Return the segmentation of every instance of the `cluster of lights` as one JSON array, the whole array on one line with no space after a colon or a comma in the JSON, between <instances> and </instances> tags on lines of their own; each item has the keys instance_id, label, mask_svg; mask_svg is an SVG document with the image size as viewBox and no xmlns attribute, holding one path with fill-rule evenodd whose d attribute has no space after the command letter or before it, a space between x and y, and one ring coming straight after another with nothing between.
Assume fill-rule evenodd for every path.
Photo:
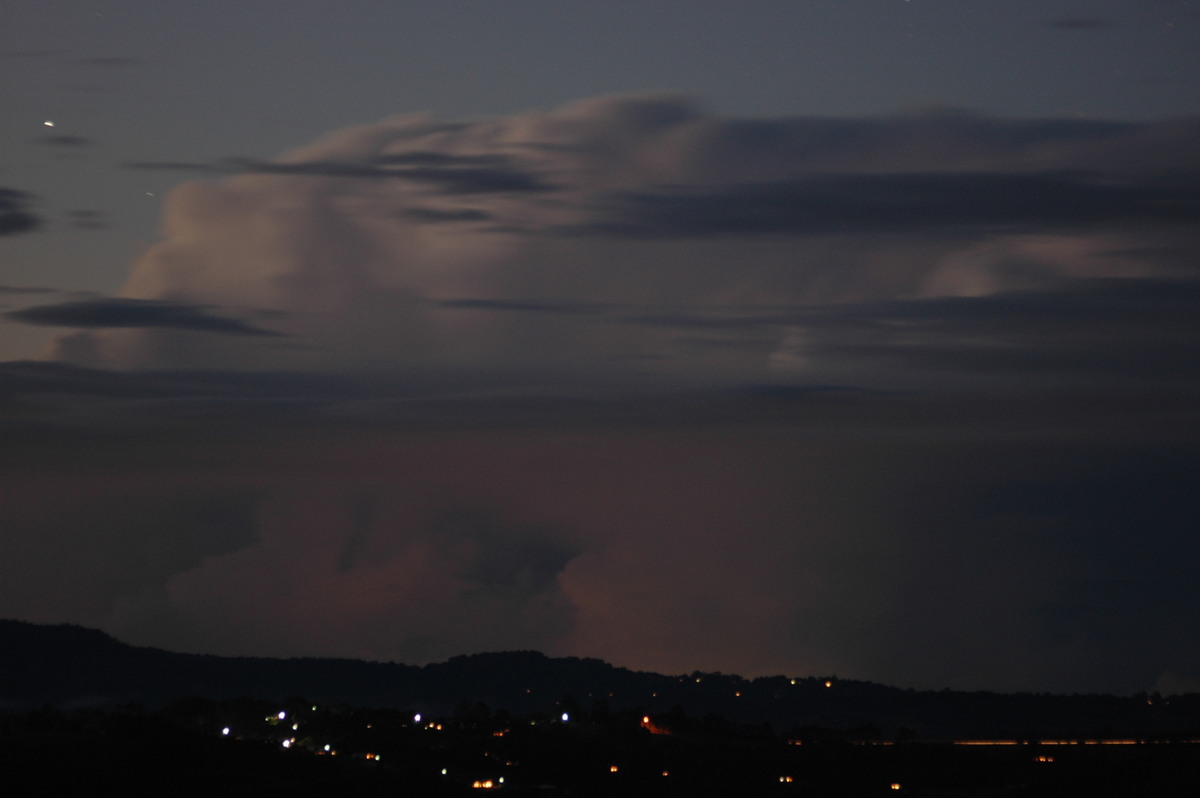
<instances>
[{"instance_id":1,"label":"cluster of lights","mask_svg":"<svg viewBox=\"0 0 1200 798\"><path fill-rule=\"evenodd\" d=\"M501 777L494 781L490 779L484 780L475 780L471 786L475 789L493 789L504 783L503 777ZM443 775L445 772L443 769Z\"/></svg>"}]
</instances>

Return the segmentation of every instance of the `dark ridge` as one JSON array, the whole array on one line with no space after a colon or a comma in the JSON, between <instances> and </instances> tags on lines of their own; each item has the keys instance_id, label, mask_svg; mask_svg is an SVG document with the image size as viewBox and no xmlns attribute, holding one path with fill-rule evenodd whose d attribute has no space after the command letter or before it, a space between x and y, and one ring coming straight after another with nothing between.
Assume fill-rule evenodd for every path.
<instances>
[{"instance_id":1,"label":"dark ridge","mask_svg":"<svg viewBox=\"0 0 1200 798\"><path fill-rule=\"evenodd\" d=\"M133 703L158 708L185 697L222 701L242 697L276 701L299 696L317 703L449 713L466 704L479 703L517 715L558 714L565 699L581 713L630 712L660 714L683 711L693 717L719 717L733 724L804 734L803 730L859 730L856 734L892 739L899 735L915 739L989 738L1028 739L1051 736L1200 736L1200 695L1160 696L1064 695L912 690L834 677L763 677L747 679L731 674L697 672L674 676L620 669L598 659L553 658L531 651L473 654L423 666L341 659L230 657L183 654L126 645L96 630L70 625L50 626L0 620L0 711L26 711L52 705L60 709L103 708Z\"/></svg>"}]
</instances>

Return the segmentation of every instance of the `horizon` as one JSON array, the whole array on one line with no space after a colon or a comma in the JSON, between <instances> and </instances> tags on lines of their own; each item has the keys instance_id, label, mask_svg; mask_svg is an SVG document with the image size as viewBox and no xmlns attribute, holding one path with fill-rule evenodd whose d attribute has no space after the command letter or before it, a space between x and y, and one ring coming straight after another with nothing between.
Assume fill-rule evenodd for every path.
<instances>
[{"instance_id":1,"label":"horizon","mask_svg":"<svg viewBox=\"0 0 1200 798\"><path fill-rule=\"evenodd\" d=\"M696 677L710 677L749 682L784 680L794 686L802 682L815 682L828 688L837 683L869 685L900 691L914 691L920 693L984 693L1002 696L1038 695L1060 697L1111 696L1121 698L1136 698L1152 694L1145 690L1129 694L1095 692L999 691L983 689L957 689L946 687L916 687L909 685L881 682L833 673L788 674L784 673L758 674L751 675L729 672L694 669L677 672L664 672L634 668L600 658L571 655L552 655L536 649L518 649L466 652L450 655L446 658L427 662L412 662L344 657L225 655L185 651L128 643L102 630L73 623L39 623L0 617L0 624L13 623L49 629L63 628L97 633L123 647L192 657L226 659L249 659L285 662L292 661L323 660L353 662L421 669L449 664L457 660L485 659L512 656L531 656L550 661L598 663L612 669L633 674L691 681ZM1189 690L1180 692L1152 693L1164 699L1200 695L1200 691Z\"/></svg>"}]
</instances>

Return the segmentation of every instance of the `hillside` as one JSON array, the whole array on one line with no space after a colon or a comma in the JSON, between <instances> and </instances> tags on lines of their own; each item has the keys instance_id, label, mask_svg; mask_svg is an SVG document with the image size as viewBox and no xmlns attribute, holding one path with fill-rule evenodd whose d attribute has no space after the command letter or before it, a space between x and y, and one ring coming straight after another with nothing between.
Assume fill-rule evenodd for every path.
<instances>
[{"instance_id":1,"label":"hillside","mask_svg":"<svg viewBox=\"0 0 1200 798\"><path fill-rule=\"evenodd\" d=\"M477 654L423 666L338 659L236 658L182 654L124 644L96 630L67 625L52 626L0 620L0 711L21 712L49 705L62 710L129 704L158 708L185 696L220 701L244 696L273 701L296 697L324 704L413 710L443 715L476 703L522 716L569 711L586 715L632 712L719 719L724 723L817 737L834 732L862 738L915 739L1152 736L1200 736L1200 696L1139 696L1015 694L911 690L831 677L790 678L782 676L747 679L717 672L670 675L630 671L595 659L551 658L533 651Z\"/></svg>"}]
</instances>

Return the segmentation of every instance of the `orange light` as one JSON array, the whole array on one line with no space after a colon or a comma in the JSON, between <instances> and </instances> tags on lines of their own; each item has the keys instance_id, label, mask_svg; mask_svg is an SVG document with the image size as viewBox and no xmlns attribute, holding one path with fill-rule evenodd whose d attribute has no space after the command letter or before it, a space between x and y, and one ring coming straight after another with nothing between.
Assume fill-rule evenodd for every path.
<instances>
[{"instance_id":1,"label":"orange light","mask_svg":"<svg viewBox=\"0 0 1200 798\"><path fill-rule=\"evenodd\" d=\"M901 787L900 783L891 783L890 785L890 789L896 791L900 790L902 788Z\"/></svg>"},{"instance_id":2,"label":"orange light","mask_svg":"<svg viewBox=\"0 0 1200 798\"><path fill-rule=\"evenodd\" d=\"M610 773L616 773L619 771L619 767L616 765L611 765L609 769Z\"/></svg>"}]
</instances>

